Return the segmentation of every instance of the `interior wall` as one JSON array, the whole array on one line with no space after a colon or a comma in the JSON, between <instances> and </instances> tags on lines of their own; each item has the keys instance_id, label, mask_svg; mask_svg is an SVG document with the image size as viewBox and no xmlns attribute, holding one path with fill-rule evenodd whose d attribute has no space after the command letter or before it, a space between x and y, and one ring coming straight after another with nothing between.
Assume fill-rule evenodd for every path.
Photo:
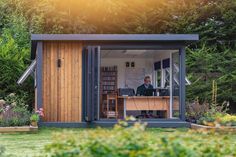
<instances>
[{"instance_id":1,"label":"interior wall","mask_svg":"<svg viewBox=\"0 0 236 157\"><path fill-rule=\"evenodd\" d=\"M126 62L135 62L135 68L140 69L140 68L144 68L145 70L145 76L147 75L151 77L152 84L155 86L155 81L154 81L156 78L155 79L154 63L161 60L165 59L170 58L171 53L175 51L161 51L159 52L151 58L150 56L145 58L146 57L134 58L130 58L132 57L126 58L123 55L121 58L117 58L117 54L116 57L110 57L112 56L101 58L101 66L117 66L118 70L118 88L123 88L127 87L125 79L126 79L126 69L127 69L125 65ZM134 88L136 89L140 84L141 83L137 83ZM103 53L102 51L101 53ZM115 51L114 53L116 53ZM128 86L129 88L129 85Z\"/></svg>"},{"instance_id":2,"label":"interior wall","mask_svg":"<svg viewBox=\"0 0 236 157\"><path fill-rule=\"evenodd\" d=\"M102 58L101 61L101 66L117 66L118 70L118 88L122 88L126 87L125 82L125 78L126 68L125 63L128 62L135 62L135 68L144 68L145 70L145 76L148 75L152 77L153 75L153 59L134 58L133 58ZM137 84L137 88L139 85L141 84Z\"/></svg>"},{"instance_id":3,"label":"interior wall","mask_svg":"<svg viewBox=\"0 0 236 157\"><path fill-rule=\"evenodd\" d=\"M154 57L154 62L159 61L165 59L170 58L170 54L172 53L160 53L159 55Z\"/></svg>"}]
</instances>

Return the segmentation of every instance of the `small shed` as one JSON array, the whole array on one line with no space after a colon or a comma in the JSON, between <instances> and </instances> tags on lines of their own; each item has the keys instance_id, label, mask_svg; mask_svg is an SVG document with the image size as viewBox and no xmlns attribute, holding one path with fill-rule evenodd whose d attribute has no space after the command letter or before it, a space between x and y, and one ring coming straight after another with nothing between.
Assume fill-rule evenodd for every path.
<instances>
[{"instance_id":1,"label":"small shed","mask_svg":"<svg viewBox=\"0 0 236 157\"><path fill-rule=\"evenodd\" d=\"M31 41L32 42L31 55L32 63L19 80L19 84L23 82L31 72L35 72L35 109L43 108L45 116L40 122L40 125L59 127L84 127L89 125L110 126L115 124L120 119L124 119L129 116L132 116L147 122L149 126L160 127L181 127L190 125L185 120L185 86L191 83L186 77L185 66L185 47L190 44L199 40L198 34L31 34ZM145 91L150 94L138 95L136 90L138 86L142 85L144 77L149 76L153 89Z\"/></svg>"}]
</instances>

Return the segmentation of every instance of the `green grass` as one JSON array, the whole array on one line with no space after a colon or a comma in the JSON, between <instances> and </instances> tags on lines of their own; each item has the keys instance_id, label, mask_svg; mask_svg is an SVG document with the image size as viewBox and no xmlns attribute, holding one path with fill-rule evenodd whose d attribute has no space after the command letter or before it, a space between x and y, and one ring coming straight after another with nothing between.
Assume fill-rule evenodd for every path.
<instances>
[{"instance_id":1,"label":"green grass","mask_svg":"<svg viewBox=\"0 0 236 157\"><path fill-rule=\"evenodd\" d=\"M80 133L78 132L85 130L83 129L69 129L51 128L43 128L39 129L38 133L24 133L4 134L0 134L0 145L4 146L6 150L5 151L5 155L10 156L16 156L23 157L40 155L43 150L44 146L45 145L51 142L52 136L53 138L53 133L57 132L61 132L64 130L71 130L75 132L76 133Z\"/></svg>"},{"instance_id":2,"label":"green grass","mask_svg":"<svg viewBox=\"0 0 236 157\"><path fill-rule=\"evenodd\" d=\"M5 156L15 156L19 157L36 156L41 154L45 145L50 143L52 141L53 135L54 133L63 132L65 131L63 130L71 131L78 136L80 136L80 133L87 130L88 129L69 129L49 128L42 128L37 132L39 133L26 133L4 134L0 134L0 145L4 146L6 150L5 151ZM190 138L189 134L190 135L193 136L194 141L190 139L190 144L196 142L197 142L196 139L200 141L202 140L204 141L208 141L212 139L223 140L228 143L235 143L236 141L236 134L225 134L213 133L211 134L203 132L203 133L196 132L192 132L187 129L163 129L159 128L155 129L153 128L151 129L147 129L147 131L155 137L156 135L157 139L159 135L164 135L179 134L179 137L184 139L185 138Z\"/></svg>"}]
</instances>

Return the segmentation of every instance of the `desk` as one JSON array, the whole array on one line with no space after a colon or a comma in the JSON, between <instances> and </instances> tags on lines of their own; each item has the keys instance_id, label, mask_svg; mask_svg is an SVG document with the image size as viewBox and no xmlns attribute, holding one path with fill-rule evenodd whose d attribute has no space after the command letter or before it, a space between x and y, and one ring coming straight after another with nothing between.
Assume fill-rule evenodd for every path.
<instances>
[{"instance_id":1,"label":"desk","mask_svg":"<svg viewBox=\"0 0 236 157\"><path fill-rule=\"evenodd\" d=\"M166 111L166 117L170 118L170 97L168 96L118 96L118 99L122 99L123 100L124 108L124 118L126 118L126 111L134 111L149 110L153 110ZM174 97L173 111L174 110L179 110L179 104L178 97Z\"/></svg>"}]
</instances>

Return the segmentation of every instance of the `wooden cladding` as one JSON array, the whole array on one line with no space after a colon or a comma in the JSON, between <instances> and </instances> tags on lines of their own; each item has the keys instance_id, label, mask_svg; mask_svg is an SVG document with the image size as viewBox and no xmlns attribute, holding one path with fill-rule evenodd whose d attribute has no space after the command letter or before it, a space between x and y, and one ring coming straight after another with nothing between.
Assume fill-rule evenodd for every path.
<instances>
[{"instance_id":1,"label":"wooden cladding","mask_svg":"<svg viewBox=\"0 0 236 157\"><path fill-rule=\"evenodd\" d=\"M82 44L79 42L51 42L43 42L43 91L43 108L45 113L44 122L81 122L82 114Z\"/></svg>"}]
</instances>

